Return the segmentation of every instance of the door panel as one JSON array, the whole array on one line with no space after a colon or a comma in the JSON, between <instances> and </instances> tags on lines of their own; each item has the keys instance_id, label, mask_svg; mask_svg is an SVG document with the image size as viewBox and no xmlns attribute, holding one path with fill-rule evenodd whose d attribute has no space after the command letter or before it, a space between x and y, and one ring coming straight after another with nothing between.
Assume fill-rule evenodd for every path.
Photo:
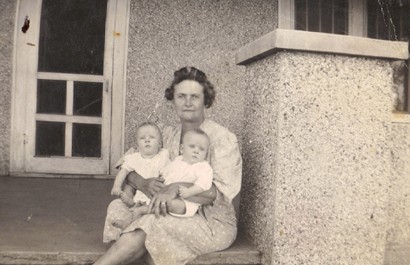
<instances>
[{"instance_id":1,"label":"door panel","mask_svg":"<svg viewBox=\"0 0 410 265\"><path fill-rule=\"evenodd\" d=\"M118 14L118 5L128 7L128 1L118 0L20 0L18 21L29 21L29 28L22 32L18 24L16 30L16 46L15 87L13 102L13 128L11 170L17 172L55 173L70 174L109 174L110 164L113 164L110 145L112 140L111 135L112 106L113 60L115 45L115 25ZM124 78L123 69L116 74ZM119 92L124 93L123 86L119 86ZM120 44L124 44L126 40L122 39ZM118 142L119 135L113 142ZM20 105L24 111L18 110Z\"/></svg>"}]
</instances>

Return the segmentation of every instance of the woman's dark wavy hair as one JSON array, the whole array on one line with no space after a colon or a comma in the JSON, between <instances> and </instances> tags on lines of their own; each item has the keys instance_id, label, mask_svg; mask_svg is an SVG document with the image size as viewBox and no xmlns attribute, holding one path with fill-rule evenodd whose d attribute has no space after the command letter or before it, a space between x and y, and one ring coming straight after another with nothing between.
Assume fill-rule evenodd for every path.
<instances>
[{"instance_id":1,"label":"woman's dark wavy hair","mask_svg":"<svg viewBox=\"0 0 410 265\"><path fill-rule=\"evenodd\" d=\"M198 69L194 67L184 67L174 72L174 78L170 86L165 91L165 98L168 100L173 100L174 98L175 86L183 81L188 80L193 80L198 82L203 87L204 99L204 104L206 108L211 107L215 99L216 92L215 92L214 87L210 82L207 77L205 73Z\"/></svg>"}]
</instances>

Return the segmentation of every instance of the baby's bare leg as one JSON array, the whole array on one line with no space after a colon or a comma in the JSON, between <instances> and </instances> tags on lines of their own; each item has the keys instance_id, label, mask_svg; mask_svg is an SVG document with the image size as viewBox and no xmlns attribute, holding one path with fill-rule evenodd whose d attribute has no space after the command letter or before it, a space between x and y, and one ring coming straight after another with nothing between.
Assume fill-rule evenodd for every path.
<instances>
[{"instance_id":1,"label":"baby's bare leg","mask_svg":"<svg viewBox=\"0 0 410 265\"><path fill-rule=\"evenodd\" d=\"M115 227L122 229L124 229L130 224L137 219L148 212L148 205L144 205L142 206L134 207L130 208L130 212L132 213L132 218L125 220L116 220L112 221L112 225Z\"/></svg>"},{"instance_id":2,"label":"baby's bare leg","mask_svg":"<svg viewBox=\"0 0 410 265\"><path fill-rule=\"evenodd\" d=\"M168 212L174 213L177 214L185 214L186 210L186 206L184 201L181 199L174 199L169 203L167 204L168 208Z\"/></svg>"},{"instance_id":3,"label":"baby's bare leg","mask_svg":"<svg viewBox=\"0 0 410 265\"><path fill-rule=\"evenodd\" d=\"M129 207L130 207L134 206L134 202L133 200L135 189L134 191L133 187L127 184L124 184L123 192L120 195L121 200Z\"/></svg>"}]
</instances>

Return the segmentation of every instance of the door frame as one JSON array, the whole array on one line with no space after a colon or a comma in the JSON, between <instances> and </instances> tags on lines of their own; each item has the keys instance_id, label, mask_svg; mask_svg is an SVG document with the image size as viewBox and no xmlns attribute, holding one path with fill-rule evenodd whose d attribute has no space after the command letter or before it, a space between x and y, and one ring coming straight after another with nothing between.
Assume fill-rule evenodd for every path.
<instances>
[{"instance_id":1,"label":"door frame","mask_svg":"<svg viewBox=\"0 0 410 265\"><path fill-rule=\"evenodd\" d=\"M29 97L25 89L31 77L36 76L36 69L29 69L27 61L37 61L37 53L33 53L30 49L37 49L36 44L38 40L33 39L37 36L32 28L38 29L40 21L41 0L18 0L16 11L13 60L12 108L11 127L10 162L10 175L18 175L21 173L32 173L27 168L26 155L28 151L27 121L28 111L34 111L27 108ZM124 145L125 102L126 82L126 71L128 44L128 26L129 20L130 0L108 0L109 4L107 8L107 12L111 12L114 16L113 34L114 38L112 50L112 65L113 72L110 86L111 96L111 117L108 172L102 175L115 174L116 170L114 166L123 153ZM22 33L22 29L26 15L30 21L29 28L26 33Z\"/></svg>"}]
</instances>

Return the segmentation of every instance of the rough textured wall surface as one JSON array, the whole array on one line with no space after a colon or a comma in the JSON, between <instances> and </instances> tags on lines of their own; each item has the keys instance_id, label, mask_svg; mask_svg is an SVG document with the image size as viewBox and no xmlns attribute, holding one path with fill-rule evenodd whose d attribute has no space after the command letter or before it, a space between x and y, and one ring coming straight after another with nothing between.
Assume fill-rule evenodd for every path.
<instances>
[{"instance_id":1,"label":"rough textured wall surface","mask_svg":"<svg viewBox=\"0 0 410 265\"><path fill-rule=\"evenodd\" d=\"M245 103L246 123L243 146L245 175L241 201L241 225L264 253L264 264L382 264L383 260L387 226L387 205L390 180L390 147L388 142L391 116L390 102L391 71L388 62L379 60L319 54L282 52L246 66L248 96Z\"/></svg>"},{"instance_id":2,"label":"rough textured wall surface","mask_svg":"<svg viewBox=\"0 0 410 265\"><path fill-rule=\"evenodd\" d=\"M10 149L11 105L12 70L13 64L12 58L13 50L13 40L14 24L16 5L16 1L0 0L0 79L0 95L1 93L0 102L0 136L1 134L0 143L0 175L4 175L9 173Z\"/></svg>"},{"instance_id":3,"label":"rough textured wall surface","mask_svg":"<svg viewBox=\"0 0 410 265\"><path fill-rule=\"evenodd\" d=\"M245 122L243 136L243 177L240 208L239 229L246 232L247 236L253 240L263 254L263 264L269 264L273 260L272 251L274 234L275 204L275 196L276 192L275 188L277 161L278 137L279 94L279 90L275 88L280 81L279 69L280 65L275 63L270 65L266 59L247 67L246 76L248 81L245 96Z\"/></svg>"},{"instance_id":4,"label":"rough textured wall surface","mask_svg":"<svg viewBox=\"0 0 410 265\"><path fill-rule=\"evenodd\" d=\"M131 1L127 79L125 130L125 150L135 144L135 128L149 117L153 120L163 123L175 122L176 118L170 103L164 100L164 90L171 82L174 71L184 66L195 66L205 72L215 87L217 92L216 102L207 112L207 116L217 122L226 126L241 139L243 119L244 83L244 67L235 65L235 54L240 47L274 29L277 22L276 13L276 2L265 0L250 1L230 0L226 1L188 0L167 1L160 0Z\"/></svg>"},{"instance_id":5,"label":"rough textured wall surface","mask_svg":"<svg viewBox=\"0 0 410 265\"><path fill-rule=\"evenodd\" d=\"M391 223L391 227L388 231L386 254L386 265L394 264L395 265L405 265L410 263L410 179L410 124L401 124L397 123L392 125L392 190L389 202L390 203L389 212Z\"/></svg>"}]
</instances>

